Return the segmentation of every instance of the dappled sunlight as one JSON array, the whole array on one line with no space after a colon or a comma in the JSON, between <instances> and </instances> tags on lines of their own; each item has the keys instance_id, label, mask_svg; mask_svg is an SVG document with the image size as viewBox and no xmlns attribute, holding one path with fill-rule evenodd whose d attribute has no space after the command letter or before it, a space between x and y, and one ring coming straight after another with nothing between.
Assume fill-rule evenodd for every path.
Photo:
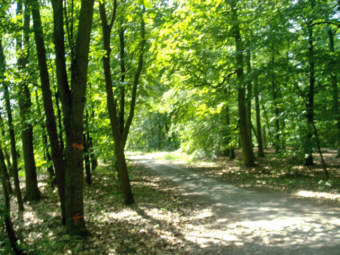
<instances>
[{"instance_id":1,"label":"dappled sunlight","mask_svg":"<svg viewBox=\"0 0 340 255\"><path fill-rule=\"evenodd\" d=\"M286 210L282 210L280 203L269 207L261 208L256 212L256 207L244 210L240 209L239 213L232 210L238 206L227 207L223 209L213 207L208 209L204 208L200 211L195 212L195 216L187 218L185 228L186 232L185 236L187 239L200 245L202 248L211 243L218 243L225 246L238 244L239 245L246 244L250 246L254 245L290 247L300 246L307 247L321 247L326 244L330 246L339 246L340 234L340 225L339 216L332 217L315 209L309 208L311 213L302 212L293 208ZM201 215L205 215L198 222L197 218ZM207 215L207 211L211 212Z\"/></svg>"},{"instance_id":2,"label":"dappled sunlight","mask_svg":"<svg viewBox=\"0 0 340 255\"><path fill-rule=\"evenodd\" d=\"M194 243L202 249L212 249L224 251L226 247L231 248L241 254L256 254L249 250L256 249L261 249L269 252L272 249L287 251L301 250L300 254L336 254L332 253L317 252L326 247L332 252L335 247L340 248L340 210L337 206L313 204L313 202L290 198L284 194L246 190L224 183L212 178L202 176L199 172L174 166L163 162L144 159L144 163L158 175L172 181L186 199L200 202L189 215L182 215L180 229L184 239ZM149 216L165 221L169 224L173 223L171 217L159 217L165 212L159 209Z\"/></svg>"},{"instance_id":3,"label":"dappled sunlight","mask_svg":"<svg viewBox=\"0 0 340 255\"><path fill-rule=\"evenodd\" d=\"M321 198L325 199L336 200L340 201L340 194L336 193L319 192L304 190L298 190L294 195L298 197L309 198Z\"/></svg>"},{"instance_id":4,"label":"dappled sunlight","mask_svg":"<svg viewBox=\"0 0 340 255\"><path fill-rule=\"evenodd\" d=\"M46 210L46 208L58 208L56 188L53 192L47 185L40 185L43 192L48 195L39 203L26 204L26 210L21 219L15 218L24 237L23 241L29 245L32 250L38 249L44 251L50 250L49 246L44 247L42 241L48 239L56 250L55 254L73 254L74 249L87 252L78 254L174 254L178 255L199 254L261 255L266 254L336 255L340 245L340 209L334 204L315 204L308 199L293 198L283 194L270 192L247 190L204 176L194 169L177 166L170 166L162 161L144 160L148 167L131 165L131 180L137 204L130 207L124 206L118 185L111 174L95 174L92 186L85 186L85 220L91 236L81 241L66 234L64 229L60 224L60 210ZM311 195L308 191L300 190L299 194L306 196ZM18 210L13 200L13 211Z\"/></svg>"}]
</instances>

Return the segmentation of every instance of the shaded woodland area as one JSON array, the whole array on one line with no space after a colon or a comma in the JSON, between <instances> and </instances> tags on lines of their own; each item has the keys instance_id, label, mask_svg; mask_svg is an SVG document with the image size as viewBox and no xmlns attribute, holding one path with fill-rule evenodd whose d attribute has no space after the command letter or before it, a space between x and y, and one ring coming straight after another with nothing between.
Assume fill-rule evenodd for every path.
<instances>
[{"instance_id":1,"label":"shaded woodland area","mask_svg":"<svg viewBox=\"0 0 340 255\"><path fill-rule=\"evenodd\" d=\"M202 158L221 163L221 168L201 170L209 177L220 178L243 187L279 188L301 188L339 192L340 122L339 90L340 50L340 2L335 0L140 0L1 0L0 5L0 173L2 184L0 211L1 236L7 236L6 240L0 242L0 253L29 254L43 248L37 244L26 245L19 240L29 238L18 234L21 230L27 235L25 212L36 211L43 215L45 210L55 213L49 227L59 235L65 234L74 238L92 238L91 244L96 242L93 231L98 231L91 217L103 208L108 212L112 203L116 204L114 210L119 210L121 206L137 206L139 201L146 202L151 194L161 192L150 201L166 199L167 191L149 188L142 167L128 162L126 152L180 151L189 155L191 162ZM79 248L83 253L72 250L76 254L145 254L120 242L114 253L99 251L92 247ZM116 232L128 230L122 222L117 221ZM49 233L42 230L42 239L49 244ZM224 171L223 164L233 164L230 171ZM177 199L172 197L173 207L177 207ZM105 201L98 199L97 194L103 194ZM76 239L65 238L73 245ZM66 250L56 248L57 255ZM45 208L45 203L58 208Z\"/></svg>"}]
</instances>

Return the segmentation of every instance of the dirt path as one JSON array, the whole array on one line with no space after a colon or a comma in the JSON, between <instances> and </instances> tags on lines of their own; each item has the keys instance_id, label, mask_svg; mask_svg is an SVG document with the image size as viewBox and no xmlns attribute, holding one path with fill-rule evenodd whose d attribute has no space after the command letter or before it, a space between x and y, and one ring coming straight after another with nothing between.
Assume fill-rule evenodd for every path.
<instances>
[{"instance_id":1,"label":"dirt path","mask_svg":"<svg viewBox=\"0 0 340 255\"><path fill-rule=\"evenodd\" d=\"M169 180L185 195L195 197L195 202L202 204L204 208L198 212L194 212L191 220L185 222L182 235L189 241L197 244L199 248L194 254L258 255L274 255L278 254L295 255L340 255L340 208L335 206L317 204L309 200L296 199L275 193L252 191L247 190L223 183L211 178L203 177L199 174L172 164L168 161L153 159L147 156L129 156L130 160L143 165L152 173Z\"/></svg>"}]
</instances>

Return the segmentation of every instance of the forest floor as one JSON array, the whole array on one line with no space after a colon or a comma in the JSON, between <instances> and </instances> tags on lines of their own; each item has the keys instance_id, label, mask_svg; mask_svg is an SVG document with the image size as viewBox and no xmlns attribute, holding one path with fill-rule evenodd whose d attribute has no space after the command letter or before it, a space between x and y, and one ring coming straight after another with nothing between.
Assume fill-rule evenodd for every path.
<instances>
[{"instance_id":1,"label":"forest floor","mask_svg":"<svg viewBox=\"0 0 340 255\"><path fill-rule=\"evenodd\" d=\"M180 160L169 154L150 154L146 155L130 154L130 171L133 190L137 204L130 207L122 206L122 198L109 166L101 166L96 173L91 186L85 186L85 218L91 235L83 239L67 235L61 225L56 190L49 187L45 178L40 179L39 185L44 197L41 202L26 204L26 210L19 218L16 214L17 209L13 198L13 221L22 244L28 254L81 254L111 255L116 254L177 254L274 255L278 254L311 255L338 255L340 248L340 213L338 173L339 167L335 164L330 170L333 177L328 181L320 182L317 167L309 172L302 168L289 168L283 161L278 169L274 159L270 159L271 165L264 160L254 168L240 168L238 163L219 159L214 162L200 162L196 164L189 163L185 160ZM0 228L0 254L6 254L5 236ZM282 174L280 168L288 168Z\"/></svg>"}]
</instances>

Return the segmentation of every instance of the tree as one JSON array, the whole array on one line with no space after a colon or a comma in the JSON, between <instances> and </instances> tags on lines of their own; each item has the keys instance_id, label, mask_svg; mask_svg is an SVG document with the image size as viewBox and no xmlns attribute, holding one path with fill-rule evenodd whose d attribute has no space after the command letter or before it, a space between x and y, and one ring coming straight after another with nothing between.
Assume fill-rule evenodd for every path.
<instances>
[{"instance_id":1,"label":"tree","mask_svg":"<svg viewBox=\"0 0 340 255\"><path fill-rule=\"evenodd\" d=\"M4 162L4 156L1 145L0 146L0 176L2 184L3 190L4 200L4 207L0 207L0 221L1 225L4 221L8 238L14 254L19 255L24 254L18 246L17 243L17 239L13 226L10 216L10 199L8 187L9 187L8 179L5 177L7 171L6 166Z\"/></svg>"},{"instance_id":2,"label":"tree","mask_svg":"<svg viewBox=\"0 0 340 255\"><path fill-rule=\"evenodd\" d=\"M329 40L329 48L331 55L330 61L329 63L330 75L330 79L331 85L333 92L333 110L335 118L336 124L337 134L339 138L340 136L340 117L339 100L339 96L338 81L336 71L336 60L334 54L335 54L334 41L334 33L333 29L329 26L327 28ZM338 138L337 144L338 148L338 152L337 156L340 157L340 142Z\"/></svg>"},{"instance_id":3,"label":"tree","mask_svg":"<svg viewBox=\"0 0 340 255\"><path fill-rule=\"evenodd\" d=\"M13 123L12 110L10 99L8 84L4 77L6 68L6 64L4 55L3 50L2 41L0 38L0 80L2 83L4 96L7 115L9 129L9 133L11 145L12 165L12 172L14 179L15 191L17 199L19 212L23 212L24 208L21 192L20 188L20 184L18 174L18 167L17 158L18 158L16 146L16 142Z\"/></svg>"},{"instance_id":4,"label":"tree","mask_svg":"<svg viewBox=\"0 0 340 255\"><path fill-rule=\"evenodd\" d=\"M82 0L80 9L77 35L75 44L72 50L73 54L71 62L71 82L68 81L66 66L64 34L64 23L63 2L58 0L52 0L54 24L54 41L56 57L56 69L58 89L60 94L64 118L63 120L64 124L66 139L66 150L65 195L65 208L66 228L69 233L82 235L87 233L84 220L83 197L83 151L84 147L83 142L83 128L85 97L87 81L88 56L89 52L90 35L93 13L94 0Z\"/></svg>"},{"instance_id":5,"label":"tree","mask_svg":"<svg viewBox=\"0 0 340 255\"><path fill-rule=\"evenodd\" d=\"M62 223L65 224L66 222L65 207L65 163L63 159L63 154L58 139L58 135L57 131L55 114L53 109L52 94L50 86L49 76L46 56L46 52L44 40L43 35L42 25L39 8L39 4L37 0L32 0L32 11L34 32L37 55L38 55L38 60L40 75L40 80L43 98L44 109L46 117L46 125L51 147L52 158L56 173L56 180L58 188L58 192L61 205Z\"/></svg>"},{"instance_id":6,"label":"tree","mask_svg":"<svg viewBox=\"0 0 340 255\"><path fill-rule=\"evenodd\" d=\"M109 114L114 143L115 155L117 159L117 163L121 185L124 196L125 203L130 204L135 203L131 189L125 157L124 151L130 127L133 119L135 108L137 92L137 88L142 70L145 45L145 26L143 14L144 14L144 6L140 13L141 24L140 25L140 34L141 38L138 62L133 81L129 114L125 122L124 114L125 116L125 89L123 86L120 90L120 113L117 109L117 102L113 93L113 82L110 65L111 53L110 39L113 26L116 17L117 5L117 1L114 1L112 14L110 22L108 20L106 10L105 3L100 3L100 14L102 25L102 29L104 49L106 53L103 58L103 62L107 97L107 106ZM121 78L121 82L125 81L126 72L125 65L125 48L124 29L121 24L119 31L120 45L120 56Z\"/></svg>"},{"instance_id":7,"label":"tree","mask_svg":"<svg viewBox=\"0 0 340 255\"><path fill-rule=\"evenodd\" d=\"M25 200L30 201L40 200L40 192L38 188L36 169L33 144L33 127L29 120L29 117L31 113L31 96L28 84L29 81L24 77L20 77L21 79L18 98L21 118L23 123L21 134L22 134L22 141L25 169L26 189ZM18 68L21 74L25 74L28 62L29 42L30 16L28 1L25 0L24 13L23 12L23 6L22 1L17 1L17 16L24 15L22 35L19 32L16 38L17 62ZM25 41L21 41L23 37Z\"/></svg>"},{"instance_id":8,"label":"tree","mask_svg":"<svg viewBox=\"0 0 340 255\"><path fill-rule=\"evenodd\" d=\"M262 134L261 119L260 105L259 98L259 92L258 79L256 75L254 82L254 87L255 101L256 119L257 140L258 142L258 157L264 157L263 142Z\"/></svg>"},{"instance_id":9,"label":"tree","mask_svg":"<svg viewBox=\"0 0 340 255\"><path fill-rule=\"evenodd\" d=\"M254 166L254 155L253 153L251 137L249 132L251 123L249 123L249 117L247 117L247 111L251 110L247 108L247 104L245 96L245 85L243 65L243 60L244 58L243 53L244 49L241 36L238 18L237 1L233 0L230 1L226 0L226 4L230 6L233 23L232 26L232 31L235 42L236 54L235 53L236 63L236 71L238 79L238 101L239 117L240 139L243 157L243 161L246 166Z\"/></svg>"}]
</instances>

